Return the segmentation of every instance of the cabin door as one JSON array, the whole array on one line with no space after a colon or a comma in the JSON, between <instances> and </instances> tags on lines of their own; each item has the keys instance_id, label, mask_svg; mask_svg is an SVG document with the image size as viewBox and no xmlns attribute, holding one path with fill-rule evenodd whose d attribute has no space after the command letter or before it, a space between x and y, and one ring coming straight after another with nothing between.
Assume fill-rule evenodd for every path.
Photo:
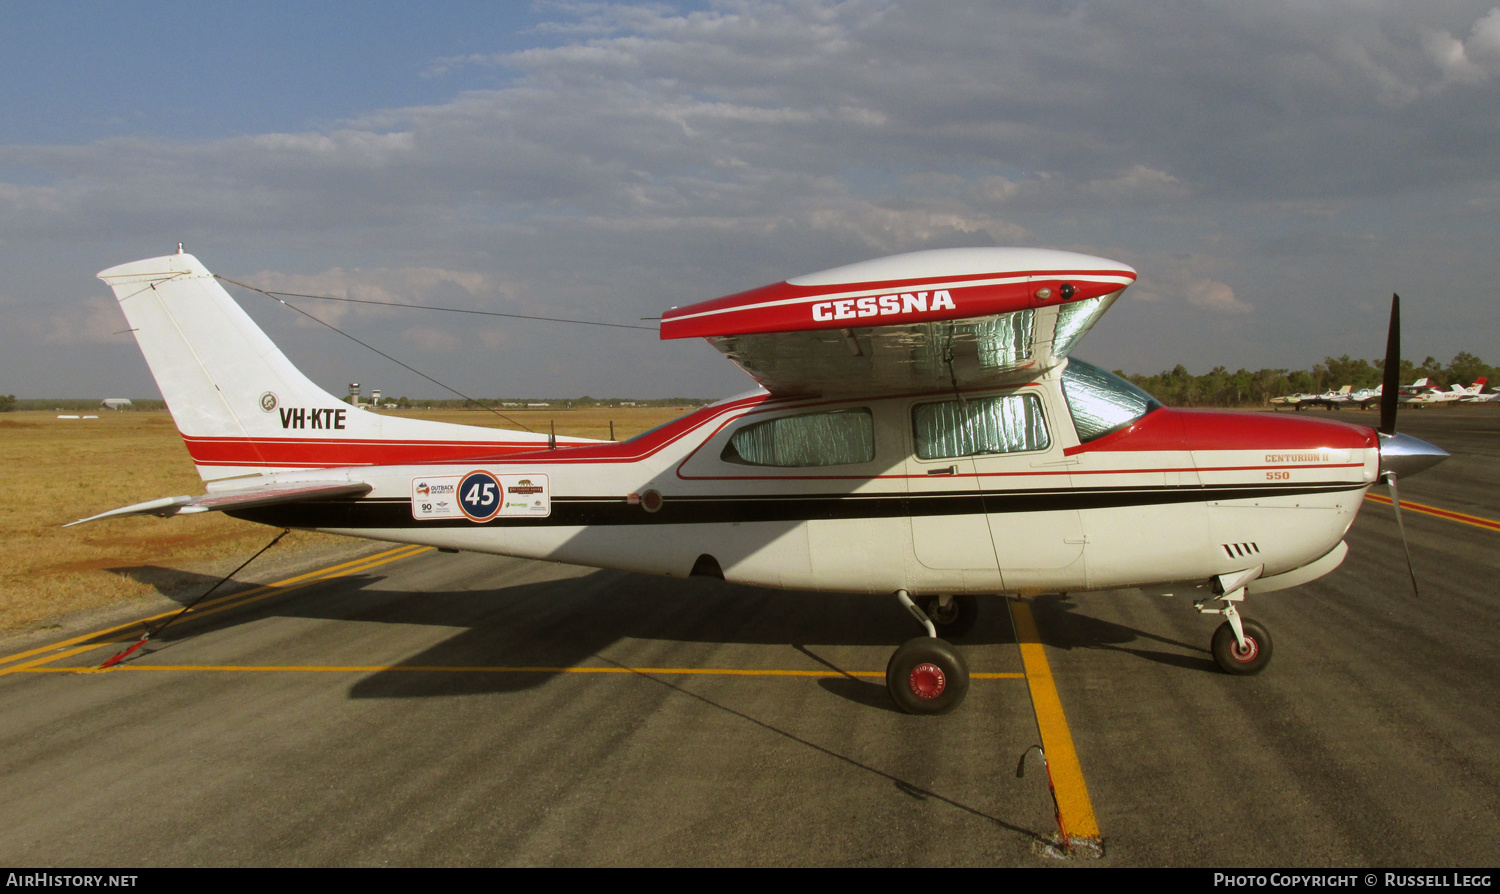
<instances>
[{"instance_id":1,"label":"cabin door","mask_svg":"<svg viewBox=\"0 0 1500 894\"><path fill-rule=\"evenodd\" d=\"M914 553L918 561L928 569L986 571L993 574L997 567L973 459L955 457L923 459L913 455L907 461L908 500Z\"/></svg>"},{"instance_id":2,"label":"cabin door","mask_svg":"<svg viewBox=\"0 0 1500 894\"><path fill-rule=\"evenodd\" d=\"M1074 565L1081 586L1085 540L1068 461L1050 426L1043 392L1030 388L956 400L913 404L911 411L913 446L908 473L914 544L919 561L931 568L998 568L1006 590L1057 588L1072 580Z\"/></svg>"}]
</instances>

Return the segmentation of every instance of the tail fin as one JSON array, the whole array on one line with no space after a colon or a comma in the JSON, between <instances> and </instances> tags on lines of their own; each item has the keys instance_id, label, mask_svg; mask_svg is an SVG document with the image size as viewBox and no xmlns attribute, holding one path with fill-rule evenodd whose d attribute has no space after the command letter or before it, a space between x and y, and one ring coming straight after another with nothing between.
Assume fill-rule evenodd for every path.
<instances>
[{"instance_id":1,"label":"tail fin","mask_svg":"<svg viewBox=\"0 0 1500 894\"><path fill-rule=\"evenodd\" d=\"M112 288L200 474L205 481L281 470L451 461L546 448L548 435L382 416L350 406L313 383L294 366L193 255L180 253L111 267L97 275ZM582 439L558 438L558 443L590 443Z\"/></svg>"}]
</instances>

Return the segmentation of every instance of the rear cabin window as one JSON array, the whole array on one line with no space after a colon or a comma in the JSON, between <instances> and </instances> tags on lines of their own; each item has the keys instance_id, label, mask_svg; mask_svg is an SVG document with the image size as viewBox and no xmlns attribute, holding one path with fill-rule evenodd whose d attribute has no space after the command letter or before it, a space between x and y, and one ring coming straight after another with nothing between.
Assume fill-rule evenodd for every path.
<instances>
[{"instance_id":1,"label":"rear cabin window","mask_svg":"<svg viewBox=\"0 0 1500 894\"><path fill-rule=\"evenodd\" d=\"M869 409L853 409L777 418L749 425L734 434L722 452L721 459L726 462L746 465L784 467L817 467L871 462L875 455L873 419Z\"/></svg>"},{"instance_id":2,"label":"rear cabin window","mask_svg":"<svg viewBox=\"0 0 1500 894\"><path fill-rule=\"evenodd\" d=\"M1162 406L1155 398L1135 385L1111 373L1073 357L1062 376L1063 391L1081 443L1086 443L1123 428Z\"/></svg>"},{"instance_id":3,"label":"rear cabin window","mask_svg":"<svg viewBox=\"0 0 1500 894\"><path fill-rule=\"evenodd\" d=\"M913 424L917 457L921 459L935 459L1044 450L1051 445L1040 399L1036 394L1025 393L919 405L913 409Z\"/></svg>"}]
</instances>

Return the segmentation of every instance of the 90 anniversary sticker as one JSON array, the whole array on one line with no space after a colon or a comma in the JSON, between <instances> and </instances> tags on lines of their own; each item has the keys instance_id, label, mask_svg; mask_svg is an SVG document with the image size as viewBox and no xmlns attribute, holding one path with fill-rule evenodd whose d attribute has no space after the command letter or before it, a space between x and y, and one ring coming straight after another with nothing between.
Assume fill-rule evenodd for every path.
<instances>
[{"instance_id":1,"label":"90 anniversary sticker","mask_svg":"<svg viewBox=\"0 0 1500 894\"><path fill-rule=\"evenodd\" d=\"M412 481L412 515L418 520L465 518L475 522L486 522L498 517L547 517L550 513L550 500L547 474L515 474L499 475L483 470L476 470L461 476L417 478Z\"/></svg>"}]
</instances>

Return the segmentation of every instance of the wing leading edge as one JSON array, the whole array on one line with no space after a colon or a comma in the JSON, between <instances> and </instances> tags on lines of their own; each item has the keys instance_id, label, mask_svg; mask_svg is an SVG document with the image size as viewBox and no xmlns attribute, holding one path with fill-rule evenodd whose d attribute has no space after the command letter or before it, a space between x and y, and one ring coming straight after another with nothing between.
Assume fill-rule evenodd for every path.
<instances>
[{"instance_id":1,"label":"wing leading edge","mask_svg":"<svg viewBox=\"0 0 1500 894\"><path fill-rule=\"evenodd\" d=\"M1034 379L1060 363L1136 275L1132 268L1109 260L1068 252L1036 249L974 248L921 251L850 265L670 311L662 316L661 338L704 337L775 395L897 392L935 388L999 385Z\"/></svg>"}]
</instances>

